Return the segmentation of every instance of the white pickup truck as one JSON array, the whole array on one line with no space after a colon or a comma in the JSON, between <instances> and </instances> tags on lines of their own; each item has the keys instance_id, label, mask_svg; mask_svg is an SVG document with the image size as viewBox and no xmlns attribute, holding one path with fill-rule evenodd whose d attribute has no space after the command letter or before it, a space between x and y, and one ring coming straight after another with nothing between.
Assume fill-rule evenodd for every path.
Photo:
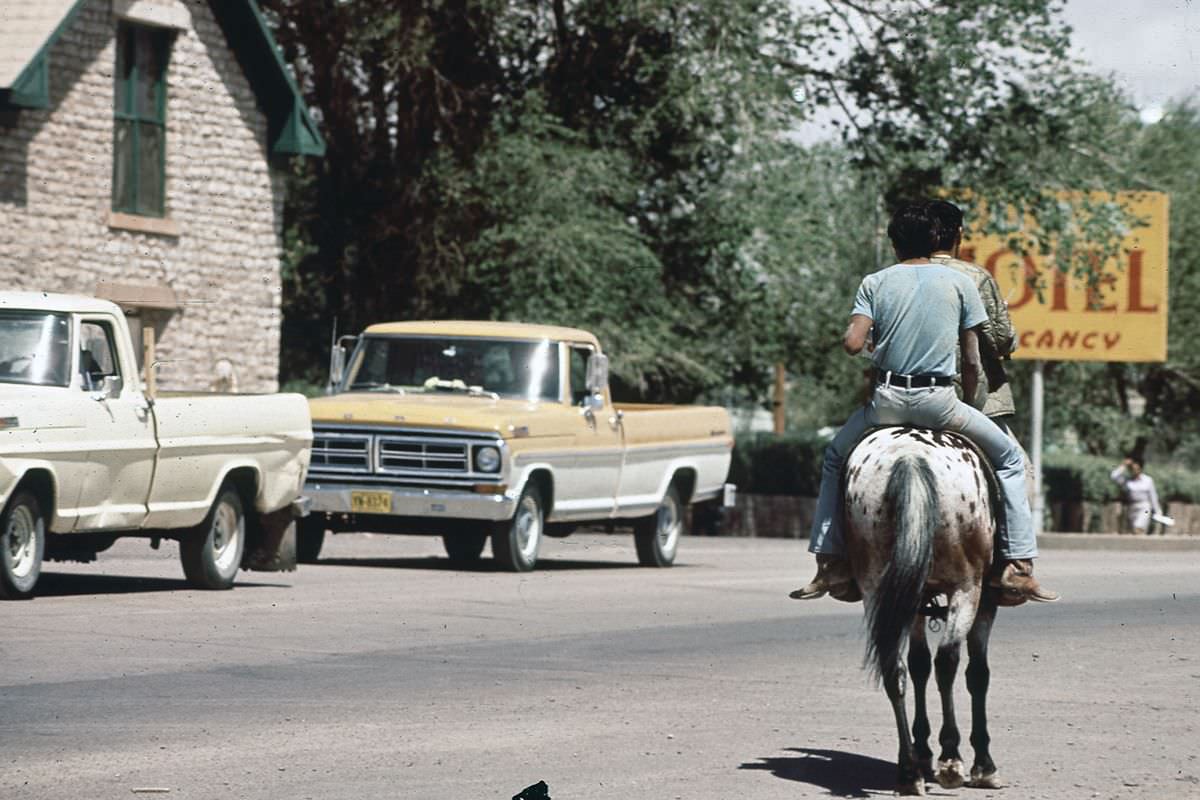
<instances>
[{"instance_id":1,"label":"white pickup truck","mask_svg":"<svg viewBox=\"0 0 1200 800\"><path fill-rule=\"evenodd\" d=\"M314 435L313 458L306 488L315 512L298 523L297 551L300 561L317 559L326 532L360 531L441 534L450 559L466 562L478 558L490 536L493 558L503 568L517 572L534 569L542 536L564 536L579 524L632 527L639 563L663 568L672 564L693 503L729 501L732 487L725 486L733 442L730 414L720 407L614 404L609 394L607 361L594 334L578 329L500 322L433 321L374 324L359 337L344 369L345 348L334 348L334 396L311 401Z\"/></svg>"},{"instance_id":2,"label":"white pickup truck","mask_svg":"<svg viewBox=\"0 0 1200 800\"><path fill-rule=\"evenodd\" d=\"M161 538L179 539L182 568L191 586L210 589L230 588L240 567L271 570L295 568L293 517L304 512L300 498L312 442L306 399L296 394L230 396L198 394L150 397L144 391L127 325L118 306L91 297L0 291L0 599L31 597L44 560L90 561L121 536L142 536L156 546Z\"/></svg>"}]
</instances>

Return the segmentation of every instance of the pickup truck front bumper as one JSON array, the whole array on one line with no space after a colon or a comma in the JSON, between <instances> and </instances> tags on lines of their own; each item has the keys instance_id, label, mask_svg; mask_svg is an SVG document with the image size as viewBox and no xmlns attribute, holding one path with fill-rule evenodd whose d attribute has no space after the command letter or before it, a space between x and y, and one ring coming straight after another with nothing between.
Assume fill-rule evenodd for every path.
<instances>
[{"instance_id":1,"label":"pickup truck front bumper","mask_svg":"<svg viewBox=\"0 0 1200 800\"><path fill-rule=\"evenodd\" d=\"M433 518L499 521L512 519L516 508L516 499L505 494L482 494L469 491L406 487L388 487L374 484L333 483L323 481L306 483L304 494L312 500L312 513L368 513L415 518ZM383 492L390 495L390 503L387 510L378 507L370 508L355 504L354 499L359 492L361 497L379 498Z\"/></svg>"}]
</instances>

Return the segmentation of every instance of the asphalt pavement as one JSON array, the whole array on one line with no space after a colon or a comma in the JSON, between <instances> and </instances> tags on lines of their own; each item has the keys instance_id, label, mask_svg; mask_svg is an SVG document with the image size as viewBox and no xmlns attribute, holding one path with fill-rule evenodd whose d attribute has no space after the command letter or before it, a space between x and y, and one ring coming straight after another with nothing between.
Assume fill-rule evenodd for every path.
<instances>
[{"instance_id":1,"label":"asphalt pavement","mask_svg":"<svg viewBox=\"0 0 1200 800\"><path fill-rule=\"evenodd\" d=\"M830 601L794 602L785 595L811 575L812 563L801 541L686 538L674 569L638 568L629 536L586 534L547 542L539 570L523 575L495 572L486 560L473 570L452 570L437 539L358 535L334 536L322 563L284 574L244 573L232 592L199 592L185 587L173 547L122 541L93 565L48 565L38 599L0 605L0 797L7 798L401 798L507 798L543 779L552 798L765 798L866 797L891 794L896 745L889 705L862 670L860 607ZM930 789L934 796L976 798L1200 798L1200 767L1196 753L1200 668L1200 553L1154 552L1132 543L1114 551L1062 548L1044 538L1038 575L1065 596L1060 604L1003 610L992 640L991 734L1004 791ZM970 706L961 679L956 693L964 731Z\"/></svg>"}]
</instances>

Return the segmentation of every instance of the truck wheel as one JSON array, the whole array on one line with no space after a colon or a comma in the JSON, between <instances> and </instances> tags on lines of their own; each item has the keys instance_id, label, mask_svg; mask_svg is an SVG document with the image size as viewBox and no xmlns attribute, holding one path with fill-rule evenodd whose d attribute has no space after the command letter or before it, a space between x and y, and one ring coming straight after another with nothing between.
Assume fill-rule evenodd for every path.
<instances>
[{"instance_id":1,"label":"truck wheel","mask_svg":"<svg viewBox=\"0 0 1200 800\"><path fill-rule=\"evenodd\" d=\"M544 528L544 514L541 493L536 485L530 485L525 489L518 502L514 517L509 521L498 523L492 534L492 550L495 561L504 570L518 572L531 571L535 566Z\"/></svg>"},{"instance_id":2,"label":"truck wheel","mask_svg":"<svg viewBox=\"0 0 1200 800\"><path fill-rule=\"evenodd\" d=\"M442 536L444 548L451 562L458 563L470 563L478 560L487 541L488 535L487 530L463 529L447 533Z\"/></svg>"},{"instance_id":3,"label":"truck wheel","mask_svg":"<svg viewBox=\"0 0 1200 800\"><path fill-rule=\"evenodd\" d=\"M203 589L230 589L240 566L245 542L245 521L242 502L236 490L228 484L224 484L218 492L213 506L205 520L180 542L180 556L186 578L193 587Z\"/></svg>"},{"instance_id":4,"label":"truck wheel","mask_svg":"<svg viewBox=\"0 0 1200 800\"><path fill-rule=\"evenodd\" d=\"M636 521L634 527L635 542L639 563L644 566L667 567L673 565L680 537L685 532L686 526L685 508L678 489L673 483L668 489L662 501L654 514Z\"/></svg>"},{"instance_id":5,"label":"truck wheel","mask_svg":"<svg viewBox=\"0 0 1200 800\"><path fill-rule=\"evenodd\" d=\"M0 517L0 599L26 599L31 597L39 577L45 548L45 520L36 496L30 492L22 490L13 495Z\"/></svg>"},{"instance_id":6,"label":"truck wheel","mask_svg":"<svg viewBox=\"0 0 1200 800\"><path fill-rule=\"evenodd\" d=\"M298 562L307 564L316 563L323 545L326 532L326 520L323 514L310 514L309 516L301 518L296 521L296 553Z\"/></svg>"}]
</instances>

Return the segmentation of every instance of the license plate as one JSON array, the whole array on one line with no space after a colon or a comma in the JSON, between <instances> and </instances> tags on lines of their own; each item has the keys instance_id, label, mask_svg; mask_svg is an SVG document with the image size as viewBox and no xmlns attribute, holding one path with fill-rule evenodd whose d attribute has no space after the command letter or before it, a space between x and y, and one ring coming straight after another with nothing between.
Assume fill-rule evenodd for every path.
<instances>
[{"instance_id":1,"label":"license plate","mask_svg":"<svg viewBox=\"0 0 1200 800\"><path fill-rule=\"evenodd\" d=\"M391 512L392 498L392 493L388 491L351 491L351 511L358 513L380 513L385 514Z\"/></svg>"}]
</instances>

